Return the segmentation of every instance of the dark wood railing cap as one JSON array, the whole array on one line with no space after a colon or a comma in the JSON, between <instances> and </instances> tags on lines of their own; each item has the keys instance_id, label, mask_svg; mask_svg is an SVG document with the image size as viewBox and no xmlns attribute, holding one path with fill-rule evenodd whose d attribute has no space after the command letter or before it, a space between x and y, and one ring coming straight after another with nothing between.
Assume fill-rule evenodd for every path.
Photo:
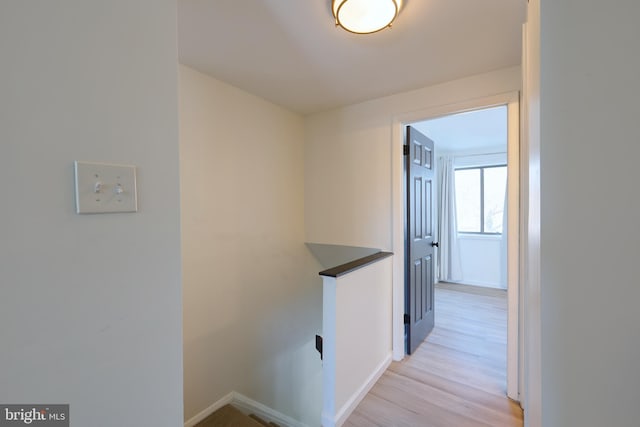
<instances>
[{"instance_id":1,"label":"dark wood railing cap","mask_svg":"<svg viewBox=\"0 0 640 427\"><path fill-rule=\"evenodd\" d=\"M335 267L330 268L320 272L319 275L327 277L331 277L336 278L342 276L365 266L376 262L380 260L388 257L394 254L391 252L377 252L377 253L360 258Z\"/></svg>"}]
</instances>

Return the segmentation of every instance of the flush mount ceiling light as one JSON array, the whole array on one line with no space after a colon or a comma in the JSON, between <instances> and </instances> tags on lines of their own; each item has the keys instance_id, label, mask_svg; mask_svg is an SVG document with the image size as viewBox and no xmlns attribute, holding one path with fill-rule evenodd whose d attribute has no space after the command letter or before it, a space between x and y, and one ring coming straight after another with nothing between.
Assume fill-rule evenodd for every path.
<instances>
[{"instance_id":1,"label":"flush mount ceiling light","mask_svg":"<svg viewBox=\"0 0 640 427\"><path fill-rule=\"evenodd\" d=\"M367 34L376 32L391 26L399 11L401 0L332 0L332 8L336 24L348 31L359 34Z\"/></svg>"}]
</instances>

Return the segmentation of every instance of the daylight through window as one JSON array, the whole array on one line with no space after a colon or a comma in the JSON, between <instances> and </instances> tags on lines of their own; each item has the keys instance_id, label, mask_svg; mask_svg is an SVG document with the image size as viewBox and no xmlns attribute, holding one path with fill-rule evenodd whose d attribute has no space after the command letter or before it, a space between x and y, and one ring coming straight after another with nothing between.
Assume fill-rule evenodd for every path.
<instances>
[{"instance_id":1,"label":"daylight through window","mask_svg":"<svg viewBox=\"0 0 640 427\"><path fill-rule=\"evenodd\" d=\"M501 234L503 230L503 218L507 178L507 167L505 165L455 169L456 214L458 233Z\"/></svg>"}]
</instances>

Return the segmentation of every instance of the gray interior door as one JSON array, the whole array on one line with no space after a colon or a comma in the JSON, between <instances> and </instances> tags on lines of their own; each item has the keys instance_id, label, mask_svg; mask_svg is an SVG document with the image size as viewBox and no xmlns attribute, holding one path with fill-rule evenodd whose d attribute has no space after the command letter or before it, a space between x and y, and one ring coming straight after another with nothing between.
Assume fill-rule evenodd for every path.
<instances>
[{"instance_id":1,"label":"gray interior door","mask_svg":"<svg viewBox=\"0 0 640 427\"><path fill-rule=\"evenodd\" d=\"M434 239L434 222L432 207L435 187L434 178L434 146L433 141L408 125L407 130L405 154L406 166L406 231L406 257L405 280L406 310L405 323L407 324L406 341L407 354L412 354L434 327L434 246L438 246Z\"/></svg>"}]
</instances>

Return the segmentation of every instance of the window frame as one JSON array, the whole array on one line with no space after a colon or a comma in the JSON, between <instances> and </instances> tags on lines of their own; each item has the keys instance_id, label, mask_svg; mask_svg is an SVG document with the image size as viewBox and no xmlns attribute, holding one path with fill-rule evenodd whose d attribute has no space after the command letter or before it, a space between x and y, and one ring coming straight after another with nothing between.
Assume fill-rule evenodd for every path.
<instances>
[{"instance_id":1,"label":"window frame","mask_svg":"<svg viewBox=\"0 0 640 427\"><path fill-rule=\"evenodd\" d=\"M502 236L503 232L484 232L485 225L484 222L485 217L484 208L485 203L484 184L484 170L499 167L505 167L507 171L507 183L508 181L508 166L506 163L502 164L495 164L483 166L474 166L454 167L454 174L459 170L480 170L480 231L464 231L456 230L458 234L471 235ZM457 217L458 207L456 203L456 225L457 223ZM504 223L502 228L504 232Z\"/></svg>"}]
</instances>

